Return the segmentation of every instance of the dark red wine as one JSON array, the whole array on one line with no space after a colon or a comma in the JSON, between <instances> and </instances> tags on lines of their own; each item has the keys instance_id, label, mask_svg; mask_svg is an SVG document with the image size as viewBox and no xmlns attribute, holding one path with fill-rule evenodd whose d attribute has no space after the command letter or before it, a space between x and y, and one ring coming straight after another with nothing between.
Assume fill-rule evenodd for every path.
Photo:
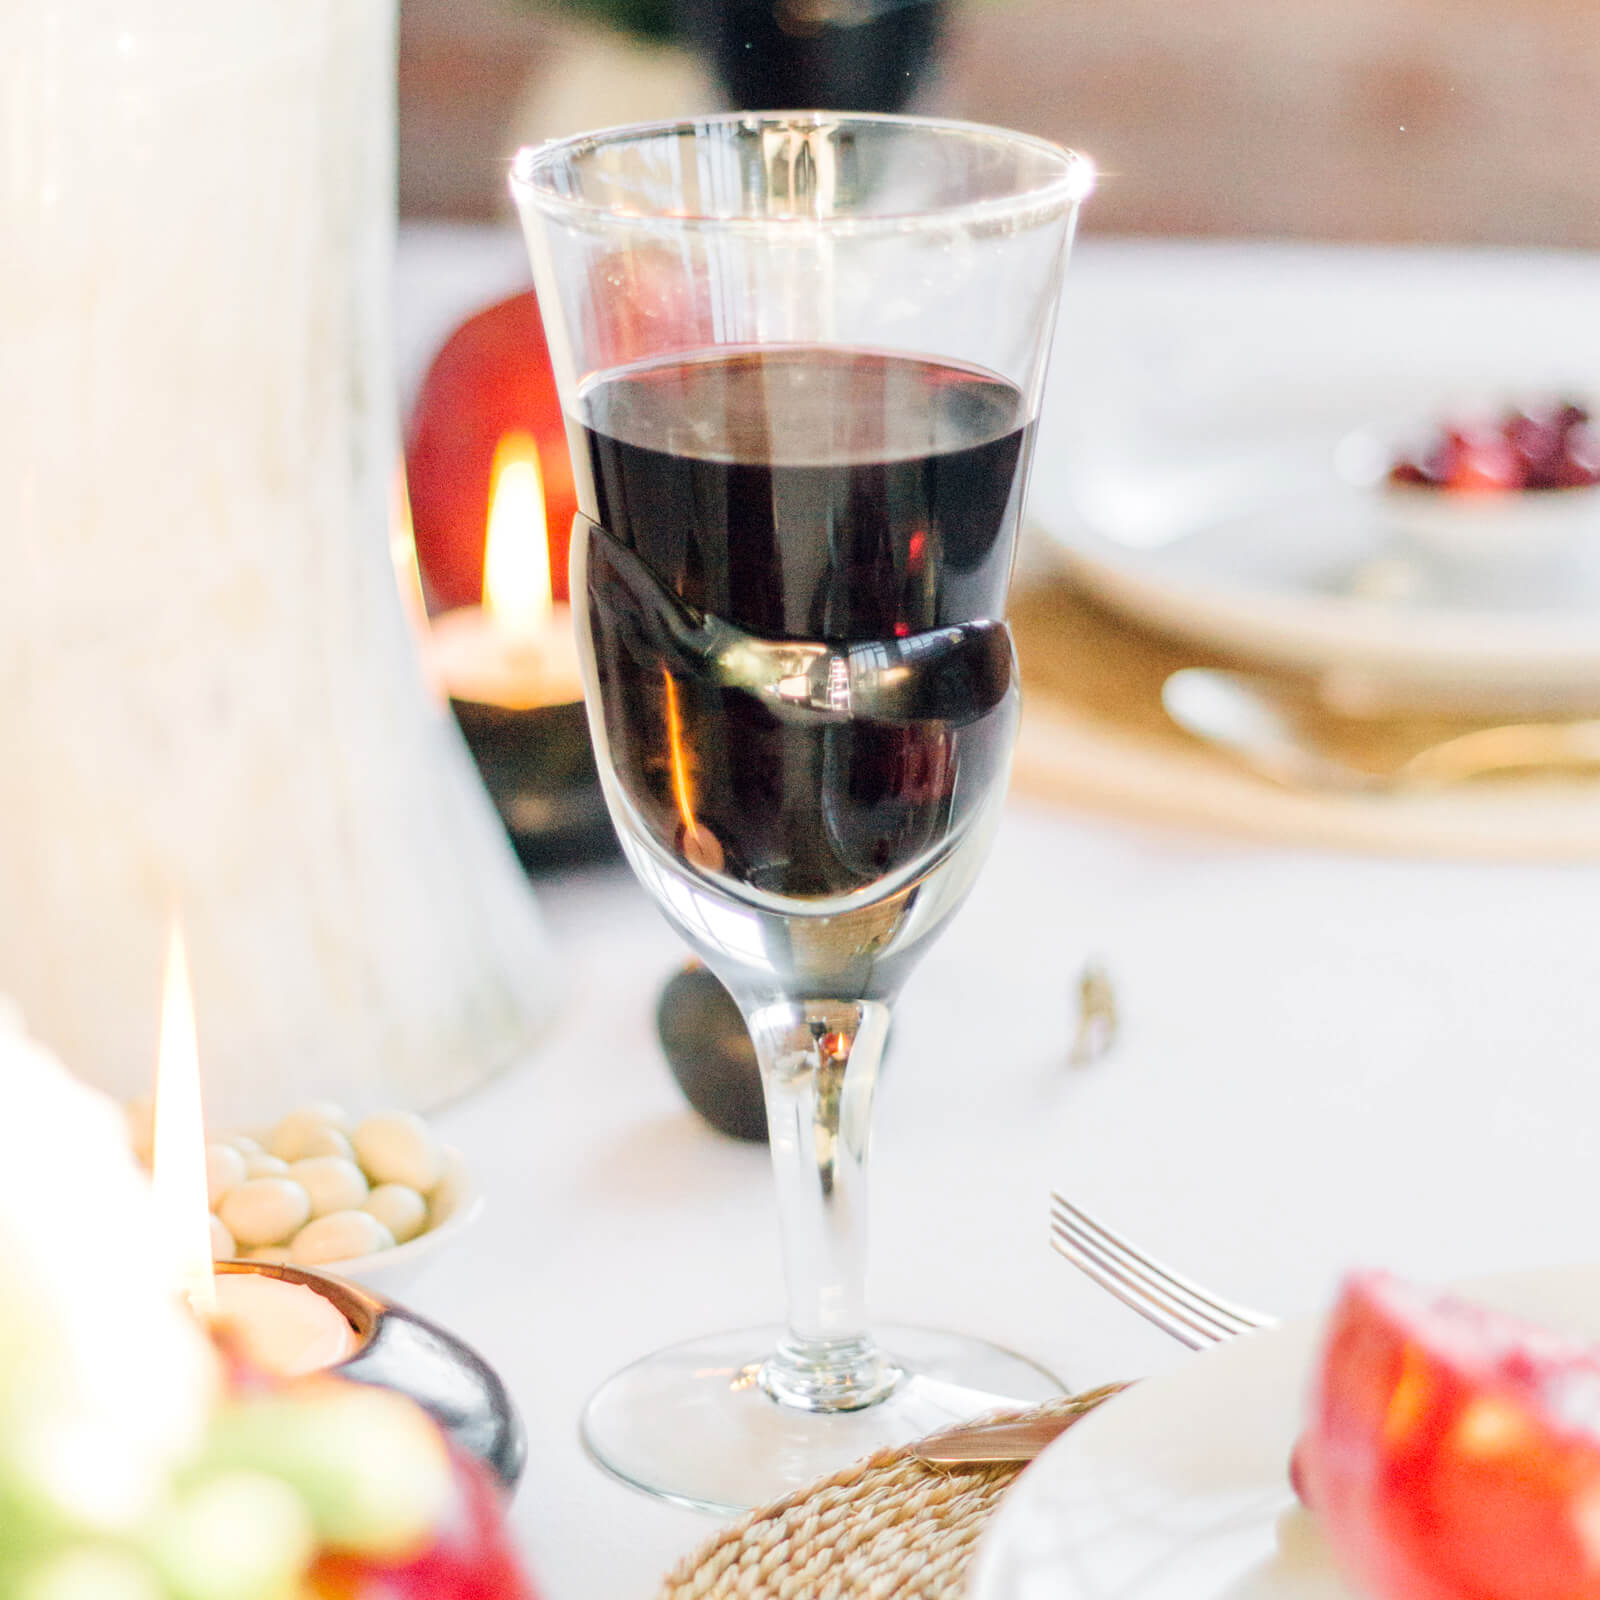
<instances>
[{"instance_id":1,"label":"dark red wine","mask_svg":"<svg viewBox=\"0 0 1600 1600\"><path fill-rule=\"evenodd\" d=\"M588 561L587 601L612 765L637 816L658 843L721 875L785 896L827 897L855 891L930 856L1003 778L1015 712L1008 640L1000 626L1019 512L1027 430L1017 389L984 371L863 350L781 346L717 351L604 373L585 387L574 441L582 509L600 528ZM806 695L776 669L763 689L750 662L787 660L779 641L815 641L833 648Z\"/></svg>"}]
</instances>

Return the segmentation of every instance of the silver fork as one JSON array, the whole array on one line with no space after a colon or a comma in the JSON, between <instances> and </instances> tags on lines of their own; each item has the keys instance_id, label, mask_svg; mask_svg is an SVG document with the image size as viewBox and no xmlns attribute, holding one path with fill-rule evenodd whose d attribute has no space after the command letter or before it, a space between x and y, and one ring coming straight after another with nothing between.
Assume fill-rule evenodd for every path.
<instances>
[{"instance_id":1,"label":"silver fork","mask_svg":"<svg viewBox=\"0 0 1600 1600\"><path fill-rule=\"evenodd\" d=\"M1243 1333L1276 1326L1276 1318L1215 1295L1137 1248L1057 1193L1052 1192L1051 1227L1053 1248L1126 1305L1193 1350L1224 1342Z\"/></svg>"},{"instance_id":2,"label":"silver fork","mask_svg":"<svg viewBox=\"0 0 1600 1600\"><path fill-rule=\"evenodd\" d=\"M1136 1248L1057 1193L1052 1193L1052 1246L1123 1303L1193 1350L1223 1343L1241 1334L1276 1326L1276 1319L1215 1295ZM928 1465L943 1467L1023 1463L1030 1460L1081 1417L1127 1385L1111 1384L1054 1408L1046 1415L962 1424L927 1437L912 1449Z\"/></svg>"}]
</instances>

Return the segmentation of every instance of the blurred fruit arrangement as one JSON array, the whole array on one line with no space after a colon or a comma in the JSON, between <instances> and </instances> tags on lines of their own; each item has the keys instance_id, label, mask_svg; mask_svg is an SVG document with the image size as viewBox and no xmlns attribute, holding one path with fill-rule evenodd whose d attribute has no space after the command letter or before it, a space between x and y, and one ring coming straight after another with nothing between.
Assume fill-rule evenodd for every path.
<instances>
[{"instance_id":1,"label":"blurred fruit arrangement","mask_svg":"<svg viewBox=\"0 0 1600 1600\"><path fill-rule=\"evenodd\" d=\"M236 1365L197 1452L183 1463L145 1521L116 1538L80 1532L47 1505L12 1503L0 1484L0 1593L26 1600L431 1600L523 1600L533 1593L508 1542L497 1492L485 1469L456 1451L415 1404L396 1394L325 1376L272 1386Z\"/></svg>"}]
</instances>

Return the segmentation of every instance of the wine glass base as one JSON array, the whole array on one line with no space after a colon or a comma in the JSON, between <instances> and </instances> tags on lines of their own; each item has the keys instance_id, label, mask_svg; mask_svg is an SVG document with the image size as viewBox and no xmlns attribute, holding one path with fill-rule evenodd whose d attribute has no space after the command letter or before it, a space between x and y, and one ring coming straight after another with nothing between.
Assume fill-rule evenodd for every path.
<instances>
[{"instance_id":1,"label":"wine glass base","mask_svg":"<svg viewBox=\"0 0 1600 1600\"><path fill-rule=\"evenodd\" d=\"M858 1411L820 1413L778 1403L760 1385L758 1369L785 1331L774 1325L703 1337L664 1349L625 1368L600 1387L587 1404L581 1422L581 1440L594 1461L621 1481L654 1496L709 1513L733 1514L779 1498L882 1448L900 1447L941 1428L1010 1405L1028 1407L1064 1392L1056 1377L1025 1358L974 1337L896 1326L875 1330L880 1346L905 1376L886 1399Z\"/></svg>"}]
</instances>

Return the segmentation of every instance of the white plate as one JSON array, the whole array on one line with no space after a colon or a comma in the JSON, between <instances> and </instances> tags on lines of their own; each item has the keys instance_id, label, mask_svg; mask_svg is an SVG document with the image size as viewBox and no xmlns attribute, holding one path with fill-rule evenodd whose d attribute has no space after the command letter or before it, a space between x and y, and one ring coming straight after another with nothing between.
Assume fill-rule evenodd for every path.
<instances>
[{"instance_id":1,"label":"white plate","mask_svg":"<svg viewBox=\"0 0 1600 1600\"><path fill-rule=\"evenodd\" d=\"M1084 249L1084 283L1069 287L1036 454L1029 513L1063 550L1083 583L1106 602L1160 628L1233 652L1298 669L1362 668L1390 679L1563 690L1600 682L1600 498L1557 539L1504 540L1488 552L1467 516L1458 555L1435 527L1421 540L1369 482L1389 439L1398 449L1424 425L1549 395L1593 399L1600 387L1600 330L1593 261L1585 256L1201 246L1093 249Z\"/></svg>"},{"instance_id":2,"label":"white plate","mask_svg":"<svg viewBox=\"0 0 1600 1600\"><path fill-rule=\"evenodd\" d=\"M1334 1569L1312 1519L1298 1509L1287 1481L1287 1461L1299 1427L1309 1372L1321 1329L1319 1320L1250 1336L1209 1352L1173 1376L1143 1381L1093 1413L1050 1447L1013 1487L981 1543L968 1589L971 1600L1355 1600ZM1462 1292L1560 1331L1600 1340L1600 1266L1537 1270L1471 1283Z\"/></svg>"}]
</instances>

